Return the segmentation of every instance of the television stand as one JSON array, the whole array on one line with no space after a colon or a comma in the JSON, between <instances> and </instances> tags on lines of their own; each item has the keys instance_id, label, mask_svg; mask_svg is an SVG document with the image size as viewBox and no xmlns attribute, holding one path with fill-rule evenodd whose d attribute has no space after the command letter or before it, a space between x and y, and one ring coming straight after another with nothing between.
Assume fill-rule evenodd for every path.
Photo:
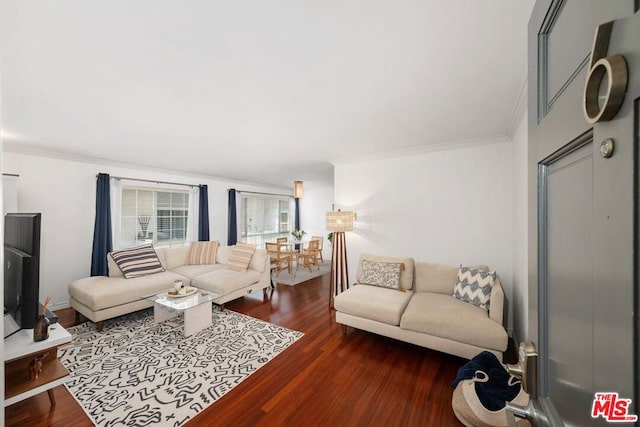
<instances>
[{"instance_id":1,"label":"television stand","mask_svg":"<svg viewBox=\"0 0 640 427\"><path fill-rule=\"evenodd\" d=\"M65 383L70 373L59 361L57 352L58 347L73 340L71 336L59 323L49 326L49 339L38 342L33 341L33 329L27 329L21 330L4 340L5 382L5 394L4 407L8 406L45 391L48 392L51 405L55 405L55 399L52 388Z\"/></svg>"}]
</instances>

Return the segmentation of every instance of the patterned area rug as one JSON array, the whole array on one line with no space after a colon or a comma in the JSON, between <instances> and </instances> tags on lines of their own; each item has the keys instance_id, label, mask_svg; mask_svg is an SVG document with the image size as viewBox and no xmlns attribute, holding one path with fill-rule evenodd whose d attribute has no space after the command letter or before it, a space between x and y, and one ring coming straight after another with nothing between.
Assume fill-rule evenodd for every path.
<instances>
[{"instance_id":1,"label":"patterned area rug","mask_svg":"<svg viewBox=\"0 0 640 427\"><path fill-rule=\"evenodd\" d=\"M321 276L330 273L331 264L327 261L319 264L319 270L316 266L312 266L312 271L310 272L308 268L301 266L296 270L295 265L292 269L292 273L290 274L285 270L280 272L280 274L276 277L275 273L272 273L272 279L274 283L282 284L292 286L305 282L313 278Z\"/></svg>"},{"instance_id":2,"label":"patterned area rug","mask_svg":"<svg viewBox=\"0 0 640 427\"><path fill-rule=\"evenodd\" d=\"M152 308L104 322L104 332L97 332L93 323L89 322L68 329L74 340L59 350L60 359L72 375L66 386L98 426L151 425L180 426L225 394L300 338L304 334L227 310L221 312L214 307L212 326L185 339L182 332L182 316L154 325Z\"/></svg>"}]
</instances>

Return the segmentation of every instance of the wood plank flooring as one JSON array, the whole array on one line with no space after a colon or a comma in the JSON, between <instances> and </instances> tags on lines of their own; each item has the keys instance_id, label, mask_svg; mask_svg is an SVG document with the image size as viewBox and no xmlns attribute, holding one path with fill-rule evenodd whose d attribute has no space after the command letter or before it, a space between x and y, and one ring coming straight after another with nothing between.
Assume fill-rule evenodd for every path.
<instances>
[{"instance_id":1,"label":"wood plank flooring","mask_svg":"<svg viewBox=\"0 0 640 427\"><path fill-rule=\"evenodd\" d=\"M295 286L279 285L265 297L260 292L229 303L226 308L303 332L305 336L189 422L187 426L308 426L319 425L372 426L460 426L451 409L452 390L450 385L458 369L466 360L350 328L344 337L341 325L336 324L334 312L328 311L329 275ZM48 396L44 393L5 408L5 426L48 426L81 427L93 425L85 413L63 386L54 389L58 405L50 408ZM72 326L75 322L73 309L57 311L62 326Z\"/></svg>"}]
</instances>

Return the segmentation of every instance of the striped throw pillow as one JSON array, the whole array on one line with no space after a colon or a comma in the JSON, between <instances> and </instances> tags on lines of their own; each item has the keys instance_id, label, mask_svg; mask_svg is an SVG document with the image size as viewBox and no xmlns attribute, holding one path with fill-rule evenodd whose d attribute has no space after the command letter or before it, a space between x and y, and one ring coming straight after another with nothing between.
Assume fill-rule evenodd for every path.
<instances>
[{"instance_id":1,"label":"striped throw pillow","mask_svg":"<svg viewBox=\"0 0 640 427\"><path fill-rule=\"evenodd\" d=\"M191 265L216 264L216 256L219 245L219 241L209 241L205 242L192 242L187 259L186 265Z\"/></svg>"},{"instance_id":2,"label":"striped throw pillow","mask_svg":"<svg viewBox=\"0 0 640 427\"><path fill-rule=\"evenodd\" d=\"M165 271L161 264L153 247L151 244L141 246L112 252L111 256L126 279L133 278Z\"/></svg>"},{"instance_id":3,"label":"striped throw pillow","mask_svg":"<svg viewBox=\"0 0 640 427\"><path fill-rule=\"evenodd\" d=\"M233 248L229 256L226 268L236 271L242 272L246 272L252 257L256 249L256 245L243 243L237 243Z\"/></svg>"}]
</instances>

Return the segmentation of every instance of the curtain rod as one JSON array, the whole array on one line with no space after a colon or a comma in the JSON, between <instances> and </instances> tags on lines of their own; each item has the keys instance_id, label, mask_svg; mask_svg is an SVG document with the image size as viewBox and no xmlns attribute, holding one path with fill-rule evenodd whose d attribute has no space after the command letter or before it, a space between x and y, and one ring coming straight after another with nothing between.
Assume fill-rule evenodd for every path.
<instances>
[{"instance_id":1,"label":"curtain rod","mask_svg":"<svg viewBox=\"0 0 640 427\"><path fill-rule=\"evenodd\" d=\"M17 174L6 173L2 173L3 176L18 177L20 176Z\"/></svg>"},{"instance_id":2,"label":"curtain rod","mask_svg":"<svg viewBox=\"0 0 640 427\"><path fill-rule=\"evenodd\" d=\"M234 190L238 193L248 193L253 194L266 195L283 197L292 198L292 196L290 195L273 193L261 192L250 191L238 190ZM232 189L227 189L230 190Z\"/></svg>"},{"instance_id":3,"label":"curtain rod","mask_svg":"<svg viewBox=\"0 0 640 427\"><path fill-rule=\"evenodd\" d=\"M120 180L128 180L135 181L152 183L159 184L166 184L184 186L191 187L191 188L195 187L199 187L199 185L188 184L172 182L156 180L141 179L116 176L110 176L110 178L112 178ZM95 176L98 177L98 175Z\"/></svg>"}]
</instances>

